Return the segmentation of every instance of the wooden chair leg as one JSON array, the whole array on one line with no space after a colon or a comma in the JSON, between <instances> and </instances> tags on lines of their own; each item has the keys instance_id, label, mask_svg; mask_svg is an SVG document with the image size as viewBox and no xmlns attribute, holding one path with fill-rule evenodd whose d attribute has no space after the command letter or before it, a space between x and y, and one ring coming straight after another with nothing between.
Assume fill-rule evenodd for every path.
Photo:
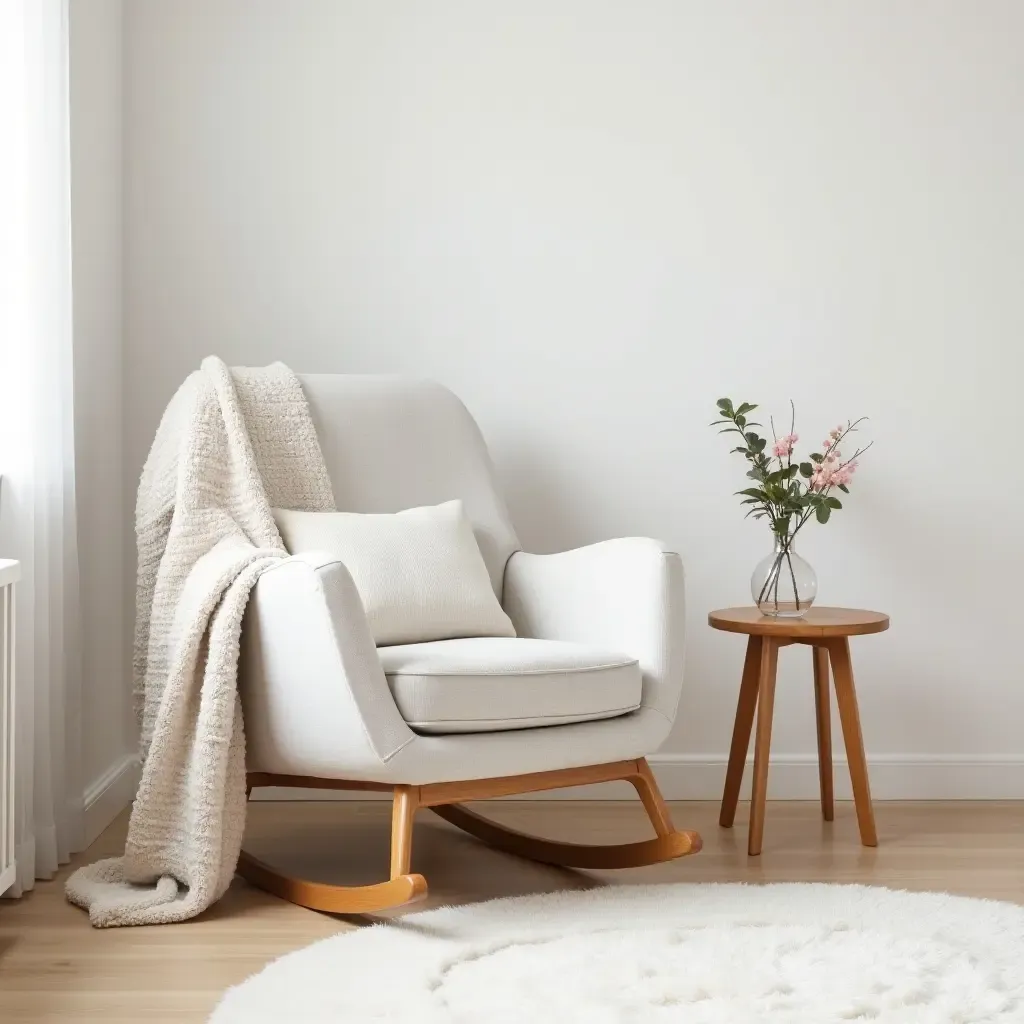
<instances>
[{"instance_id":1,"label":"wooden chair leg","mask_svg":"<svg viewBox=\"0 0 1024 1024\"><path fill-rule=\"evenodd\" d=\"M821 807L824 820L832 821L834 817L833 771L831 729L831 705L828 648L813 646L813 658L815 710L816 714L820 793Z\"/></svg>"},{"instance_id":2,"label":"wooden chair leg","mask_svg":"<svg viewBox=\"0 0 1024 1024\"><path fill-rule=\"evenodd\" d=\"M637 761L637 775L629 779L636 790L659 838L675 833L669 809L662 796L646 758L642 758Z\"/></svg>"},{"instance_id":3,"label":"wooden chair leg","mask_svg":"<svg viewBox=\"0 0 1024 1024\"><path fill-rule=\"evenodd\" d=\"M424 899L427 894L426 880L420 875L410 873L413 819L419 804L419 786L399 786L394 789L392 823L390 880L382 883L350 887L310 881L289 875L241 850L236 871L249 882L285 900L311 909L338 914L367 914L392 909ZM245 792L248 798L253 787L249 783Z\"/></svg>"},{"instance_id":4,"label":"wooden chair leg","mask_svg":"<svg viewBox=\"0 0 1024 1024\"><path fill-rule=\"evenodd\" d=\"M762 649L762 638L758 636L749 636L740 687L720 816L720 826L728 828L733 825L746 760L757 701Z\"/></svg>"},{"instance_id":5,"label":"wooden chair leg","mask_svg":"<svg viewBox=\"0 0 1024 1024\"><path fill-rule=\"evenodd\" d=\"M748 855L755 856L761 854L764 822L772 726L778 655L778 644L772 637L764 637L762 647L759 674L754 769L748 843Z\"/></svg>"},{"instance_id":6,"label":"wooden chair leg","mask_svg":"<svg viewBox=\"0 0 1024 1024\"><path fill-rule=\"evenodd\" d=\"M840 719L842 727L849 766L859 828L863 845L871 847L877 846L877 835L873 812L863 739L848 640L842 638L829 641L828 648L830 655Z\"/></svg>"},{"instance_id":7,"label":"wooden chair leg","mask_svg":"<svg viewBox=\"0 0 1024 1024\"><path fill-rule=\"evenodd\" d=\"M391 879L406 875L410 872L414 817L419 805L418 796L418 787L402 785L395 788L393 798L391 844Z\"/></svg>"}]
</instances>

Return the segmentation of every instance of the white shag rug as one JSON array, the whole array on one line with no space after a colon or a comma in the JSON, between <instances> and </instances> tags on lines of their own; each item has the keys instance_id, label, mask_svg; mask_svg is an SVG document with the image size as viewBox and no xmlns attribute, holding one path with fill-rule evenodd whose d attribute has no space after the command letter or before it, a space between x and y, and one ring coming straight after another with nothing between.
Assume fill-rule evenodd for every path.
<instances>
[{"instance_id":1,"label":"white shag rug","mask_svg":"<svg viewBox=\"0 0 1024 1024\"><path fill-rule=\"evenodd\" d=\"M815 884L684 884L652 886L620 886L510 899L408 915L396 921L343 933L281 958L225 995L210 1024L354 1024L366 1021L418 1024L583 1024L824 1024L862 1021L877 1024L1020 1024L1024 1021L1024 907L939 894L899 892L880 888Z\"/></svg>"}]
</instances>

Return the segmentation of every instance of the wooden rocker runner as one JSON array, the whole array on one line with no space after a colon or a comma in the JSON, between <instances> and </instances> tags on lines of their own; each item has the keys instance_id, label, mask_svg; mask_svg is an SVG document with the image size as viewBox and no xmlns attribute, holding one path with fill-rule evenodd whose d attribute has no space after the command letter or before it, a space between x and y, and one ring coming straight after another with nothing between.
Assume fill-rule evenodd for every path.
<instances>
[{"instance_id":1,"label":"wooden rocker runner","mask_svg":"<svg viewBox=\"0 0 1024 1024\"><path fill-rule=\"evenodd\" d=\"M645 758L638 760L520 776L418 786L397 786L393 788L390 880L376 884L350 887L300 880L284 874L243 851L237 871L252 883L288 901L320 911L347 914L371 913L391 909L425 898L428 884L421 874L410 873L414 816L420 808L429 808L439 816L495 848L547 864L584 869L610 869L645 866L700 852L702 842L697 832L676 830ZM637 790L656 833L656 838L624 844L592 845L550 841L497 824L459 805L461 801L617 780L629 781ZM251 773L248 778L249 787L274 786L364 790L384 790L390 788L382 784Z\"/></svg>"},{"instance_id":2,"label":"wooden rocker runner","mask_svg":"<svg viewBox=\"0 0 1024 1024\"><path fill-rule=\"evenodd\" d=\"M463 639L382 640L378 648L367 612L375 595L359 592L343 557L304 546L281 527L291 556L265 571L252 591L242 628L239 679L246 739L247 785L385 791L393 794L390 878L372 886L342 887L293 878L243 852L237 868L247 880L299 905L336 913L378 912L423 898L427 881L411 870L413 818L424 807L497 849L554 865L598 869L643 866L698 852L702 843L697 833L675 829L645 758L667 738L675 719L683 684L683 572L679 556L654 540L631 537L546 556L522 551L493 478L491 463L477 426L457 397L434 383L398 378L300 375L335 494L346 508L388 513L459 499L483 563L477 604L490 602L494 636L467 629ZM585 845L547 840L504 827L460 805L465 801L620 780L636 787L656 836L620 845ZM466 585L446 605L446 573L434 577L445 609L457 606ZM423 603L397 601L389 612L414 617ZM289 513L291 529L301 531L303 517L324 513ZM321 518L314 533L322 541L329 528ZM383 590L401 593L405 576Z\"/></svg>"}]
</instances>

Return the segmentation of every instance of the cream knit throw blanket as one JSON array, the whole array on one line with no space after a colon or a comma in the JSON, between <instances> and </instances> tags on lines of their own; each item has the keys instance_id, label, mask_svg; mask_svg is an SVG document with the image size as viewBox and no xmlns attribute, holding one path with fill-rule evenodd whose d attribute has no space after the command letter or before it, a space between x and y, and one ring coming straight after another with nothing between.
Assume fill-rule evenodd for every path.
<instances>
[{"instance_id":1,"label":"cream knit throw blanket","mask_svg":"<svg viewBox=\"0 0 1024 1024\"><path fill-rule=\"evenodd\" d=\"M123 858L104 860L77 870L66 883L67 898L86 909L96 927L169 923L192 918L220 899L231 882L240 850L245 819L245 747L237 679L241 622L250 590L263 570L287 555L271 513L271 506L322 512L335 509L330 482L301 386L285 365L231 370L220 360L209 357L178 391L165 412L140 481L135 519L139 555L134 673L137 708L141 711L143 768Z\"/></svg>"}]
</instances>

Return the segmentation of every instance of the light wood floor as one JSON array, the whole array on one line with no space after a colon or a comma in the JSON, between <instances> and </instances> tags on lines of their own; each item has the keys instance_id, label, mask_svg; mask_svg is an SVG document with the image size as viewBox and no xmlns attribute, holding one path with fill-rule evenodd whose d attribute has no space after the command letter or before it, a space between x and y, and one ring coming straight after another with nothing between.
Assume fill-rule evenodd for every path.
<instances>
[{"instance_id":1,"label":"light wood floor","mask_svg":"<svg viewBox=\"0 0 1024 1024\"><path fill-rule=\"evenodd\" d=\"M834 824L822 823L816 803L769 804L763 854L754 860L746 857L746 806L741 806L733 831L717 827L717 803L673 804L677 825L700 830L706 843L702 854L666 865L613 873L581 873L529 863L489 850L426 812L418 818L412 864L431 884L430 901L405 911L414 914L426 906L605 884L683 881L808 881L855 882L995 898L1024 903L1024 803L876 804L881 845L873 850L859 846L852 805L839 803ZM365 921L326 916L279 901L237 879L222 902L195 922L155 928L91 930L83 912L65 903L61 886L69 868L19 902L0 901L0 1022L203 1022L224 989L260 969L268 960ZM247 847L258 855L309 877L349 884L384 879L388 860L389 804L381 802L259 803L251 804ZM552 837L594 842L647 837L649 827L637 802L504 801L487 805L486 812L511 825ZM127 820L123 816L74 865L120 852Z\"/></svg>"}]
</instances>

